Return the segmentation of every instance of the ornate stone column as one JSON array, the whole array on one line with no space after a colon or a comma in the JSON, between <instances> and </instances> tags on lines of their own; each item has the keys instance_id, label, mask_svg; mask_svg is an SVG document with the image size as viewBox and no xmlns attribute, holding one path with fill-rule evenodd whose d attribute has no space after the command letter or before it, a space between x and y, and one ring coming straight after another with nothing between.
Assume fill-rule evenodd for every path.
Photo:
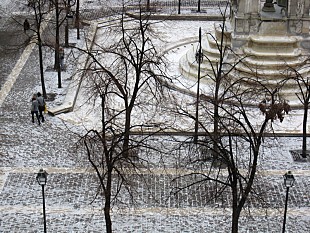
<instances>
[{"instance_id":1,"label":"ornate stone column","mask_svg":"<svg viewBox=\"0 0 310 233\"><path fill-rule=\"evenodd\" d=\"M237 12L239 16L249 14L258 14L258 9L259 3L257 3L261 0L239 0L239 1L235 3L233 1L233 8L234 6L237 10L238 8L238 12Z\"/></svg>"},{"instance_id":2,"label":"ornate stone column","mask_svg":"<svg viewBox=\"0 0 310 233\"><path fill-rule=\"evenodd\" d=\"M232 1L233 5L232 6L234 11L231 18L231 24L233 32L232 35L234 38L234 44L233 46L239 47L246 43L247 39L247 35L253 34L257 34L258 30L260 19L261 3L260 5L261 0L240 0L236 1Z\"/></svg>"}]
</instances>

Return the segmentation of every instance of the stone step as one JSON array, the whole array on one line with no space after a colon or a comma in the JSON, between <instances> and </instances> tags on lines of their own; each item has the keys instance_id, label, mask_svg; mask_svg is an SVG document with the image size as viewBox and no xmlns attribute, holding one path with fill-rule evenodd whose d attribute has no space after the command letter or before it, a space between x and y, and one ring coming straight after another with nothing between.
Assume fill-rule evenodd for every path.
<instances>
[{"instance_id":1,"label":"stone step","mask_svg":"<svg viewBox=\"0 0 310 233\"><path fill-rule=\"evenodd\" d=\"M269 57L272 53L272 55L288 57L292 56L296 56L300 55L301 50L299 49L298 48L299 39L297 37L281 36L250 36L249 39L247 46L244 49L244 53L258 56Z\"/></svg>"},{"instance_id":2,"label":"stone step","mask_svg":"<svg viewBox=\"0 0 310 233\"><path fill-rule=\"evenodd\" d=\"M249 43L260 45L288 45L295 46L299 42L299 38L295 36L256 36L250 36L249 39Z\"/></svg>"},{"instance_id":3,"label":"stone step","mask_svg":"<svg viewBox=\"0 0 310 233\"><path fill-rule=\"evenodd\" d=\"M269 80L282 81L282 80L295 75L293 72L291 73L286 72L287 68L288 70L288 65L283 64L283 66L275 66L277 65L272 66L272 63L268 64L268 69L266 69L267 65L261 65L257 64L256 66L252 65L246 66L247 63L241 64L243 63L239 63L236 67L237 70L243 73L247 73L257 77L262 77L267 80ZM308 75L306 74L310 72L310 68L306 68L304 69L299 71L299 74L303 76Z\"/></svg>"},{"instance_id":4,"label":"stone step","mask_svg":"<svg viewBox=\"0 0 310 233\"><path fill-rule=\"evenodd\" d=\"M278 50L268 49L270 50L260 49L260 50L247 47L246 46L243 50L246 55L250 56L254 56L263 57L267 59L277 59L277 60L281 59L292 58L296 58L302 54L301 51L301 49L287 50Z\"/></svg>"},{"instance_id":5,"label":"stone step","mask_svg":"<svg viewBox=\"0 0 310 233\"><path fill-rule=\"evenodd\" d=\"M297 59L293 57L294 58L290 58L283 60L267 60L260 57L250 56L252 57L247 57L244 59L244 63L252 67L263 69L279 69L283 70L288 68L289 67L297 67L302 65L305 63L305 59L299 58Z\"/></svg>"},{"instance_id":6,"label":"stone step","mask_svg":"<svg viewBox=\"0 0 310 233\"><path fill-rule=\"evenodd\" d=\"M220 45L221 43L222 38L220 37L215 37L210 34L207 34L204 38L203 36L202 42L206 41L209 45L211 47L218 50L217 44ZM223 39L223 45L231 45L231 37L224 36Z\"/></svg>"}]
</instances>

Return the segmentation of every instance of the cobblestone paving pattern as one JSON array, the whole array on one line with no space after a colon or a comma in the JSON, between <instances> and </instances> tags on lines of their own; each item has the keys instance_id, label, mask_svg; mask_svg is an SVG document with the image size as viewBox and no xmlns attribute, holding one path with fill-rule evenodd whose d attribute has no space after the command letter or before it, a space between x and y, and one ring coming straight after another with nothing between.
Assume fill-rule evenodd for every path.
<instances>
[{"instance_id":1,"label":"cobblestone paving pattern","mask_svg":"<svg viewBox=\"0 0 310 233\"><path fill-rule=\"evenodd\" d=\"M210 201L210 197L214 191L209 183L183 190L175 194L172 193L171 176L164 175L144 174L143 177L132 176L128 179L134 181L131 186L132 190L135 194L135 202L133 203L124 192L120 197L117 206L125 208L132 206L139 209L148 208L202 208L206 207L213 208L229 208L231 200L228 192L224 193L221 198ZM62 204L69 210L84 209L93 206L99 207L101 204L99 198L94 201L97 190L96 175L89 173L79 173L75 174L69 173L64 174L50 174L48 178L48 184L45 189L46 201L48 207L55 208L63 208ZM6 182L0 194L0 206L14 207L15 206L36 207L40 206L40 200L41 196L40 187L36 182L34 174L10 173L6 179ZM255 208L264 207L278 209L284 207L284 195L285 191L280 179L273 177L268 177L264 179L270 182L266 187L265 193L260 197L266 201L262 203L253 198L250 207ZM291 190L289 198L290 205L295 207L302 208L310 206L309 187L309 177L301 177ZM187 180L180 180L178 185L187 184L189 180L194 182L193 178L188 177Z\"/></svg>"},{"instance_id":2,"label":"cobblestone paving pattern","mask_svg":"<svg viewBox=\"0 0 310 233\"><path fill-rule=\"evenodd\" d=\"M151 215L121 214L116 216L112 216L113 220L114 232L119 233L145 232L160 233L160 232L169 233L183 232L190 233L217 233L230 232L230 218L227 216L210 216L201 214L197 215L193 214L185 216L183 215L165 215L165 212ZM104 232L105 223L103 215L89 214L85 215L75 214L66 215L61 213L57 214L47 214L47 228L48 232L68 233L84 233L82 232L95 233ZM13 214L4 214L0 221L0 230L4 233L16 233L21 232L34 233L43 231L43 227L42 214L36 213L29 215L15 213ZM239 232L244 233L260 232L269 233L281 233L283 217L263 217L243 218L241 216ZM309 232L309 220L299 217L292 217L288 216L286 228L287 232Z\"/></svg>"},{"instance_id":3,"label":"cobblestone paving pattern","mask_svg":"<svg viewBox=\"0 0 310 233\"><path fill-rule=\"evenodd\" d=\"M64 204L70 208L77 208L77 206L88 206L94 199L97 189L97 185L94 174L71 174L48 174L48 185L45 186L46 203L50 206L61 206ZM12 206L17 205L32 206L41 205L39 201L42 197L40 192L41 188L37 183L35 178L36 174L24 174L10 173L6 179L6 183L0 195L0 206ZM98 203L94 201L94 205L98 205Z\"/></svg>"},{"instance_id":4,"label":"cobblestone paving pattern","mask_svg":"<svg viewBox=\"0 0 310 233\"><path fill-rule=\"evenodd\" d=\"M93 200L98 189L95 176L86 170L87 162L80 152L75 150L74 145L78 138L71 129L70 124L65 125L56 117L47 116L46 122L40 127L31 122L29 108L30 100L34 87L39 85L40 81L37 59L38 52L36 48L32 53L13 87L2 106L0 125L0 233L42 232L42 203L41 188L35 181L36 172L42 167L50 171L45 189L48 232L103 232L105 224L103 215L100 209L102 205L99 199ZM136 177L132 177L132 184L136 195L136 200L133 204L127 194L122 193L112 213L115 232L125 233L134 232L189 232L229 232L230 226L230 212L225 207L229 206L230 200L227 195L220 200L207 201L214 190L210 183L179 192L175 195L171 195L173 173L155 171L154 174L144 174L143 182ZM310 185L309 176L309 167L309 163L294 163L291 157L287 148L287 140L295 140L297 148L300 139L290 138L271 142L264 150L262 168L272 170L270 175L264 175L263 183L266 188L260 192L266 203L262 204L253 198L254 213L257 208L262 206L272 210L265 216L265 209L251 217L241 217L240 224L240 232L280 232L282 227L285 192L283 185L283 174L276 173L279 169L284 170L292 169L297 171L295 186L290 189L289 204L289 210L287 220L287 232L302 233L310 232L310 219L309 212L310 204L309 189ZM172 155L170 157L154 154L150 159L153 169L173 168L180 157ZM73 173L73 169L80 169L85 167L84 171ZM186 184L189 180L181 179L179 185ZM56 172L62 168L66 172ZM50 59L45 53L45 60ZM247 213L246 209L243 214Z\"/></svg>"},{"instance_id":5,"label":"cobblestone paving pattern","mask_svg":"<svg viewBox=\"0 0 310 233\"><path fill-rule=\"evenodd\" d=\"M30 109L30 99L33 93L33 87L39 84L39 66L34 64L37 54L37 49L35 49L28 60L21 74L17 80L2 106L4 110L1 119L0 138L1 136L0 158L1 166L8 166L12 167L17 166L37 166L39 160L41 166L48 166L53 167L62 166L78 166L80 156L74 149L74 144L78 139L75 134L70 131L64 124L55 124L52 122L61 120L47 116L46 122L40 127L36 124L31 123ZM16 154L16 151L23 151L23 154Z\"/></svg>"}]
</instances>

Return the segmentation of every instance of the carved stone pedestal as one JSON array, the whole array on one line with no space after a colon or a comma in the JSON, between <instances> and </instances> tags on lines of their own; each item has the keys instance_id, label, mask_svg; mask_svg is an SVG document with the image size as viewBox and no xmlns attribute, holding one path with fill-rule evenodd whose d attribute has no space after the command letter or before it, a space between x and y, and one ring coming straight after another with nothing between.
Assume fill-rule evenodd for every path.
<instances>
[{"instance_id":1,"label":"carved stone pedestal","mask_svg":"<svg viewBox=\"0 0 310 233\"><path fill-rule=\"evenodd\" d=\"M273 5L273 0L266 0L266 1L262 9L262 11L267 12L275 12L274 3Z\"/></svg>"}]
</instances>

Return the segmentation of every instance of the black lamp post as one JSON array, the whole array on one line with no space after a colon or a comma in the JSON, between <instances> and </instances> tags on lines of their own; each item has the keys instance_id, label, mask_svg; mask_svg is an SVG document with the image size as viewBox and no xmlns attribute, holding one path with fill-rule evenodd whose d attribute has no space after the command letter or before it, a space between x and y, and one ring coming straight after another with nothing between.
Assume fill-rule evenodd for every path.
<instances>
[{"instance_id":1,"label":"black lamp post","mask_svg":"<svg viewBox=\"0 0 310 233\"><path fill-rule=\"evenodd\" d=\"M79 0L77 0L76 5L76 15L75 22L75 26L77 29L77 39L80 39L80 24L79 20L80 20L79 14L80 6Z\"/></svg>"},{"instance_id":2,"label":"black lamp post","mask_svg":"<svg viewBox=\"0 0 310 233\"><path fill-rule=\"evenodd\" d=\"M288 195L290 186L291 188L294 185L295 179L292 173L290 172L292 171L288 171L284 176L284 184L286 188L286 195L285 204L284 217L283 224L282 233L285 233L286 217L287 211Z\"/></svg>"},{"instance_id":3,"label":"black lamp post","mask_svg":"<svg viewBox=\"0 0 310 233\"><path fill-rule=\"evenodd\" d=\"M203 60L203 56L201 42L201 26L199 29L199 46L197 51L195 55L195 59L198 64L198 73L197 88L196 105L195 123L195 130L194 139L194 143L197 143L198 139L198 128L199 124L198 117L199 116L198 112L199 108L200 84L200 74L201 64Z\"/></svg>"},{"instance_id":4,"label":"black lamp post","mask_svg":"<svg viewBox=\"0 0 310 233\"><path fill-rule=\"evenodd\" d=\"M73 17L73 15L71 9L70 0L68 0L68 2L66 8L66 18L65 33L65 47L69 47L69 28L68 21L69 17L71 20Z\"/></svg>"},{"instance_id":5,"label":"black lamp post","mask_svg":"<svg viewBox=\"0 0 310 233\"><path fill-rule=\"evenodd\" d=\"M44 233L48 232L46 230L46 222L45 207L45 203L44 186L46 185L47 179L47 172L42 169L40 169L36 177L36 179L38 183L38 184L42 186L43 205L43 211L44 227Z\"/></svg>"},{"instance_id":6,"label":"black lamp post","mask_svg":"<svg viewBox=\"0 0 310 233\"><path fill-rule=\"evenodd\" d=\"M66 18L65 33L65 46L66 48L69 47L69 26L68 19L72 19L73 17L73 16L72 12L68 10L68 15L67 13Z\"/></svg>"}]
</instances>

